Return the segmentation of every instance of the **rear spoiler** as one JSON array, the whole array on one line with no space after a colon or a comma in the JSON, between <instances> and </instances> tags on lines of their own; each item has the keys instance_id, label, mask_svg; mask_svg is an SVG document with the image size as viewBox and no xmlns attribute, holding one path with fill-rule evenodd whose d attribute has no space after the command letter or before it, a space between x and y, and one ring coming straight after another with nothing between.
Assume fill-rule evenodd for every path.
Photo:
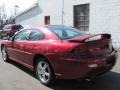
<instances>
[{"instance_id":1,"label":"rear spoiler","mask_svg":"<svg viewBox=\"0 0 120 90\"><path fill-rule=\"evenodd\" d=\"M111 37L111 35L109 34L100 34L103 36L100 38L105 39L103 38L107 39L105 38L110 39Z\"/></svg>"},{"instance_id":2,"label":"rear spoiler","mask_svg":"<svg viewBox=\"0 0 120 90\"><path fill-rule=\"evenodd\" d=\"M102 39L102 40L105 39L110 39L112 37L110 36L112 35L108 34L104 33L106 34L102 34L88 35L82 36L70 39L68 39L68 41L75 42L82 42L80 43L87 41L95 40Z\"/></svg>"}]
</instances>

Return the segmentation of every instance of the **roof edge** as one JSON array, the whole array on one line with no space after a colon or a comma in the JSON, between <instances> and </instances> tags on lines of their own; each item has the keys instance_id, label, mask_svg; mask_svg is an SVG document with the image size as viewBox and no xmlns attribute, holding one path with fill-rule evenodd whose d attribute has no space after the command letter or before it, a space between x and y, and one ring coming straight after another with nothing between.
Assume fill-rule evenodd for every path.
<instances>
[{"instance_id":1,"label":"roof edge","mask_svg":"<svg viewBox=\"0 0 120 90\"><path fill-rule=\"evenodd\" d=\"M24 10L17 15L16 14L15 18L25 13L34 8L38 6L38 3L36 3L34 4L30 7Z\"/></svg>"}]
</instances>

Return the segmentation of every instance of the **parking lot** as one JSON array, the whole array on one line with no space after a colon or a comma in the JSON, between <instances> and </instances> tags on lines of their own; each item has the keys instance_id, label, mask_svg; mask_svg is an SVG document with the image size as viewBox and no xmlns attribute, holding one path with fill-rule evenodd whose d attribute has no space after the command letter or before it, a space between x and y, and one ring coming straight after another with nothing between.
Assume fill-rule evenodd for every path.
<instances>
[{"instance_id":1,"label":"parking lot","mask_svg":"<svg viewBox=\"0 0 120 90\"><path fill-rule=\"evenodd\" d=\"M119 57L117 61L117 63L113 70L110 72L98 78L92 83L88 83L80 81L70 80L58 80L54 86L48 87L45 86L40 83L36 78L33 72L29 71L28 69L21 65L15 62L12 62L12 61L8 63L3 62L1 57L1 53L0 55L0 90L120 90L120 58L119 60L120 56L119 54L118 58Z\"/></svg>"}]
</instances>

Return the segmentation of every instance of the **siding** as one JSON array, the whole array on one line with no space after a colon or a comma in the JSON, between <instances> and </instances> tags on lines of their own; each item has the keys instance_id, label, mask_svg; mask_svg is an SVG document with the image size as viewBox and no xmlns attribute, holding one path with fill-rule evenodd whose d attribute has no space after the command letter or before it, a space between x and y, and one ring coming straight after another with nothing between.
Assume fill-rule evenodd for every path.
<instances>
[{"instance_id":1,"label":"siding","mask_svg":"<svg viewBox=\"0 0 120 90\"><path fill-rule=\"evenodd\" d=\"M64 25L71 26L73 26L73 7L74 5L78 5L83 4L90 3L90 27L89 32L92 33L110 33L112 36L113 42L116 47L120 47L120 22L119 24L120 16L120 0L64 0ZM62 0L38 0L38 7L36 7L29 11L17 17L16 20L17 23L32 25L40 24L44 24L44 16L50 16L50 24L55 25L61 25L62 23Z\"/></svg>"},{"instance_id":2,"label":"siding","mask_svg":"<svg viewBox=\"0 0 120 90\"><path fill-rule=\"evenodd\" d=\"M39 16L42 12L40 8L39 7L38 5L37 7L33 8L28 11L24 13L19 16L17 16L15 21L16 21L17 24L22 24L25 25L23 24L27 25L25 24L30 25L35 25L40 23L40 17Z\"/></svg>"},{"instance_id":3,"label":"siding","mask_svg":"<svg viewBox=\"0 0 120 90\"><path fill-rule=\"evenodd\" d=\"M90 10L90 32L95 33L101 33L105 32L106 33L110 33L112 36L114 44L116 47L120 47L120 22L119 24L120 16L120 0L92 0Z\"/></svg>"},{"instance_id":4,"label":"siding","mask_svg":"<svg viewBox=\"0 0 120 90\"><path fill-rule=\"evenodd\" d=\"M62 5L62 0L38 0L39 5L42 10L42 14L39 15L40 19L41 17L41 22L39 23L44 24L44 16L50 16L50 24L54 25L58 25L62 24L62 16L61 18L62 12L62 7L61 9Z\"/></svg>"}]
</instances>

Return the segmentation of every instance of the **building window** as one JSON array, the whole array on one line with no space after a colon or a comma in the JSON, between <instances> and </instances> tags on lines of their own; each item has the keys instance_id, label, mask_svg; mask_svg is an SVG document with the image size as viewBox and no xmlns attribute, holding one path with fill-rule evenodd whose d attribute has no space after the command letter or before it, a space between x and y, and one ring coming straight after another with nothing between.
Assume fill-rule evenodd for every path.
<instances>
[{"instance_id":1,"label":"building window","mask_svg":"<svg viewBox=\"0 0 120 90\"><path fill-rule=\"evenodd\" d=\"M81 30L82 31L88 31L89 29L89 4L85 4L81 5L75 5L74 8L74 27L75 27Z\"/></svg>"},{"instance_id":2,"label":"building window","mask_svg":"<svg viewBox=\"0 0 120 90\"><path fill-rule=\"evenodd\" d=\"M45 25L49 25L50 23L50 16L45 16Z\"/></svg>"}]
</instances>

